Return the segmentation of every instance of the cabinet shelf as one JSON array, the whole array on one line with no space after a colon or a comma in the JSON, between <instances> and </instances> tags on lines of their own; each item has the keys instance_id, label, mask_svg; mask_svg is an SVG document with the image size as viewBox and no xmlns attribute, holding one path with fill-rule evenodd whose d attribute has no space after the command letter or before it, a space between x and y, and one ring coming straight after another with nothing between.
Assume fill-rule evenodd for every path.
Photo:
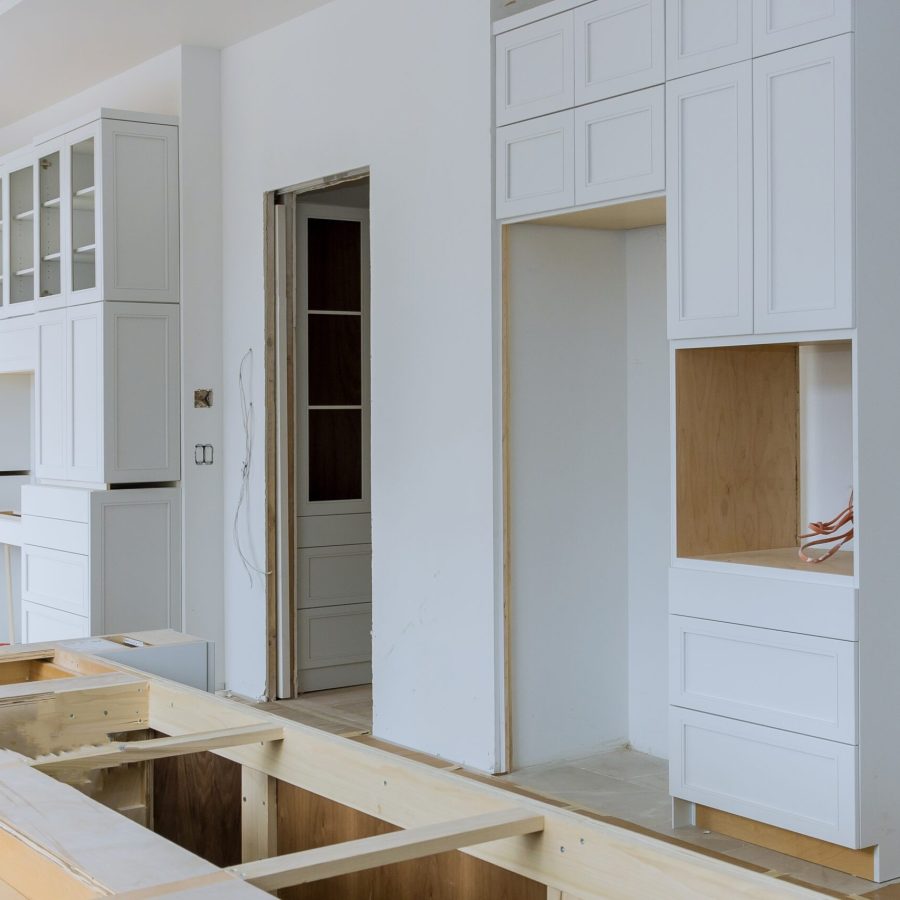
<instances>
[{"instance_id":1,"label":"cabinet shelf","mask_svg":"<svg viewBox=\"0 0 900 900\"><path fill-rule=\"evenodd\" d=\"M61 253L58 251L42 256L42 261L47 262L55 261L60 259Z\"/></svg>"},{"instance_id":2,"label":"cabinet shelf","mask_svg":"<svg viewBox=\"0 0 900 900\"><path fill-rule=\"evenodd\" d=\"M852 577L854 573L854 553L850 551L840 551L829 559L821 563L812 564L803 562L799 557L797 547L769 549L699 556L690 558L706 562L722 563L729 565L745 565L802 572L817 575L831 575Z\"/></svg>"},{"instance_id":3,"label":"cabinet shelf","mask_svg":"<svg viewBox=\"0 0 900 900\"><path fill-rule=\"evenodd\" d=\"M23 277L30 276L34 274L34 267L30 267L15 271L15 275L18 277Z\"/></svg>"},{"instance_id":4,"label":"cabinet shelf","mask_svg":"<svg viewBox=\"0 0 900 900\"><path fill-rule=\"evenodd\" d=\"M96 244L88 244L75 248L74 253L81 256L93 256L95 252Z\"/></svg>"},{"instance_id":5,"label":"cabinet shelf","mask_svg":"<svg viewBox=\"0 0 900 900\"><path fill-rule=\"evenodd\" d=\"M60 196L47 200L42 203L42 207L48 209L59 208L61 200Z\"/></svg>"},{"instance_id":6,"label":"cabinet shelf","mask_svg":"<svg viewBox=\"0 0 900 900\"><path fill-rule=\"evenodd\" d=\"M95 185L92 185L76 191L75 191L73 196L77 198L84 198L89 196L93 196L95 192Z\"/></svg>"},{"instance_id":7,"label":"cabinet shelf","mask_svg":"<svg viewBox=\"0 0 900 900\"><path fill-rule=\"evenodd\" d=\"M16 214L14 217L16 221L23 221L32 220L34 216L34 210L32 209Z\"/></svg>"}]
</instances>

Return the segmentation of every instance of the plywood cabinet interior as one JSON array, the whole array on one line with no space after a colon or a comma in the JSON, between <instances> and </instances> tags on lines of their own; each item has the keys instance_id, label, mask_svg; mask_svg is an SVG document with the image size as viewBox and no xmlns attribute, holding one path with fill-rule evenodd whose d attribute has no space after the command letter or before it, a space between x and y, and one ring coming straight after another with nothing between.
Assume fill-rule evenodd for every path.
<instances>
[{"instance_id":1,"label":"plywood cabinet interior","mask_svg":"<svg viewBox=\"0 0 900 900\"><path fill-rule=\"evenodd\" d=\"M753 55L759 56L843 34L853 29L854 0L753 0Z\"/></svg>"},{"instance_id":2,"label":"plywood cabinet interior","mask_svg":"<svg viewBox=\"0 0 900 900\"><path fill-rule=\"evenodd\" d=\"M667 251L669 338L750 334L753 330L753 215L752 64L748 61L679 79L667 85L667 220L670 224Z\"/></svg>"},{"instance_id":3,"label":"plywood cabinet interior","mask_svg":"<svg viewBox=\"0 0 900 900\"><path fill-rule=\"evenodd\" d=\"M37 413L37 446L36 473L39 477L108 484L175 481L180 477L178 368L179 364L178 309L167 304L93 303L38 314Z\"/></svg>"},{"instance_id":4,"label":"plywood cabinet interior","mask_svg":"<svg viewBox=\"0 0 900 900\"><path fill-rule=\"evenodd\" d=\"M575 60L575 104L580 105L639 90L665 82L665 23L664 0L595 0L574 10Z\"/></svg>"},{"instance_id":5,"label":"plywood cabinet interior","mask_svg":"<svg viewBox=\"0 0 900 900\"><path fill-rule=\"evenodd\" d=\"M666 7L667 30L666 53L667 78L672 79L750 59L752 54L753 0L667 0Z\"/></svg>"}]
</instances>

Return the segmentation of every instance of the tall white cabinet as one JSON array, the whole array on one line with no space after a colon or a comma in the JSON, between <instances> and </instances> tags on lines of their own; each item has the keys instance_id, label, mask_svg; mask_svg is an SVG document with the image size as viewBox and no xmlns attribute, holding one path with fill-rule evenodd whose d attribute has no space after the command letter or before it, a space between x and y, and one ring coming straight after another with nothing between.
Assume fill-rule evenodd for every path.
<instances>
[{"instance_id":1,"label":"tall white cabinet","mask_svg":"<svg viewBox=\"0 0 900 900\"><path fill-rule=\"evenodd\" d=\"M33 335L34 417L33 486L23 495L23 639L40 640L145 628L180 627L180 336L178 124L170 117L103 109L35 139L33 145L0 161L2 216L2 294L0 331Z\"/></svg>"}]
</instances>

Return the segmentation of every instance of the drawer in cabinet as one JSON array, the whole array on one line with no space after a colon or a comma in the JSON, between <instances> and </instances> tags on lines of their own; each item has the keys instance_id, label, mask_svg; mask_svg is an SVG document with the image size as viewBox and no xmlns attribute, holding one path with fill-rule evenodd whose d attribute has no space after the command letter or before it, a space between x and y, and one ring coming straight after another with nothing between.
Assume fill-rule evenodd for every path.
<instances>
[{"instance_id":1,"label":"drawer in cabinet","mask_svg":"<svg viewBox=\"0 0 900 900\"><path fill-rule=\"evenodd\" d=\"M858 847L858 828L856 783L857 747L698 712L672 707L670 711L670 791L673 796L848 847Z\"/></svg>"},{"instance_id":2,"label":"drawer in cabinet","mask_svg":"<svg viewBox=\"0 0 900 900\"><path fill-rule=\"evenodd\" d=\"M850 744L856 744L857 643L678 616L670 616L670 704Z\"/></svg>"},{"instance_id":3,"label":"drawer in cabinet","mask_svg":"<svg viewBox=\"0 0 900 900\"><path fill-rule=\"evenodd\" d=\"M91 490L86 489L62 487L46 485L25 485L22 490L22 514L45 518L76 522L88 523L90 519Z\"/></svg>"},{"instance_id":4,"label":"drawer in cabinet","mask_svg":"<svg viewBox=\"0 0 900 900\"><path fill-rule=\"evenodd\" d=\"M90 581L89 558L83 555L24 544L22 556L22 584L23 600L53 609L86 616L90 614Z\"/></svg>"},{"instance_id":5,"label":"drawer in cabinet","mask_svg":"<svg viewBox=\"0 0 900 900\"><path fill-rule=\"evenodd\" d=\"M87 524L33 516L25 514L22 518L23 543L65 551L71 553L86 555L90 552L90 529Z\"/></svg>"},{"instance_id":6,"label":"drawer in cabinet","mask_svg":"<svg viewBox=\"0 0 900 900\"><path fill-rule=\"evenodd\" d=\"M90 621L88 617L76 615L25 601L22 605L22 634L24 643L35 643L83 638L90 636Z\"/></svg>"},{"instance_id":7,"label":"drawer in cabinet","mask_svg":"<svg viewBox=\"0 0 900 900\"><path fill-rule=\"evenodd\" d=\"M659 191L665 189L665 88L661 86L585 106L575 111L575 205L599 202Z\"/></svg>"},{"instance_id":8,"label":"drawer in cabinet","mask_svg":"<svg viewBox=\"0 0 900 900\"><path fill-rule=\"evenodd\" d=\"M496 215L499 219L570 207L575 203L574 180L574 151L573 144L575 111L568 110L496 129L497 179Z\"/></svg>"}]
</instances>

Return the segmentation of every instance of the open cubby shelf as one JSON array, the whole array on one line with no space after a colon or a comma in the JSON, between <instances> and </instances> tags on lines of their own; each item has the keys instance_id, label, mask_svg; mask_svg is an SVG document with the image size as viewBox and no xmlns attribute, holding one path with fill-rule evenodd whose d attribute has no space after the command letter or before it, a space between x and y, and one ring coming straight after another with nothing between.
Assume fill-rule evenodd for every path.
<instances>
[{"instance_id":1,"label":"open cubby shelf","mask_svg":"<svg viewBox=\"0 0 900 900\"><path fill-rule=\"evenodd\" d=\"M798 557L799 536L810 521L831 519L846 503L853 480L851 350L849 340L811 344L781 344L677 349L675 357L676 404L676 553L680 559L845 577L854 575L853 544L823 563L806 563Z\"/></svg>"}]
</instances>

